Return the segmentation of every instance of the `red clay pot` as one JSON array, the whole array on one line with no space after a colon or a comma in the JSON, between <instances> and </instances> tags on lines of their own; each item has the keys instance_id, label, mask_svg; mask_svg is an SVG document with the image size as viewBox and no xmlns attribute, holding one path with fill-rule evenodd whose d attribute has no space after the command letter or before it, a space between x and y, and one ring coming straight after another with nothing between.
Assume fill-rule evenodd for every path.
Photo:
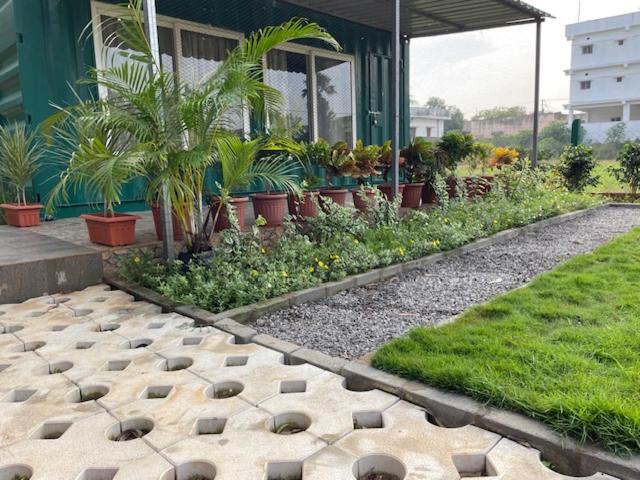
<instances>
[{"instance_id":1,"label":"red clay pot","mask_svg":"<svg viewBox=\"0 0 640 480\"><path fill-rule=\"evenodd\" d=\"M151 210L157 239L161 241L163 238L163 234L161 220L160 206L157 204L151 204ZM180 241L184 238L182 227L180 221L177 217L174 210L172 214L172 221L173 237L174 241Z\"/></svg>"},{"instance_id":2,"label":"red clay pot","mask_svg":"<svg viewBox=\"0 0 640 480\"><path fill-rule=\"evenodd\" d=\"M394 197L392 193L393 188L392 185L388 184L381 184L383 185L378 185L378 189L383 193L387 200L392 201ZM399 187L399 191L401 195L404 195L404 191L406 186L405 184L400 184Z\"/></svg>"},{"instance_id":3,"label":"red clay pot","mask_svg":"<svg viewBox=\"0 0 640 480\"><path fill-rule=\"evenodd\" d=\"M266 227L272 227L282 225L287 211L287 193L262 193L252 195L254 213L256 218L260 215L266 220Z\"/></svg>"},{"instance_id":4,"label":"red clay pot","mask_svg":"<svg viewBox=\"0 0 640 480\"><path fill-rule=\"evenodd\" d=\"M319 193L321 201L323 197L324 198L329 198L335 203L342 206L346 206L347 201L348 189L328 189L326 190L321 190Z\"/></svg>"},{"instance_id":5,"label":"red clay pot","mask_svg":"<svg viewBox=\"0 0 640 480\"><path fill-rule=\"evenodd\" d=\"M451 199L457 196L457 181L456 177L448 177L446 180L446 188L449 198Z\"/></svg>"},{"instance_id":6,"label":"red clay pot","mask_svg":"<svg viewBox=\"0 0 640 480\"><path fill-rule=\"evenodd\" d=\"M241 230L243 229L246 223L246 209L250 200L249 197L239 197L230 199L232 207L235 211ZM231 227L227 214L226 209L222 208L217 219L214 230L216 233ZM219 203L215 203L216 209Z\"/></svg>"},{"instance_id":7,"label":"red clay pot","mask_svg":"<svg viewBox=\"0 0 640 480\"><path fill-rule=\"evenodd\" d=\"M427 182L424 186L422 190L422 204L424 205L437 203L437 198L436 193L431 183Z\"/></svg>"},{"instance_id":8,"label":"red clay pot","mask_svg":"<svg viewBox=\"0 0 640 480\"><path fill-rule=\"evenodd\" d=\"M290 193L288 196L288 206L289 214L293 216L304 217L317 217L318 192L305 191L302 198L296 194Z\"/></svg>"},{"instance_id":9,"label":"red clay pot","mask_svg":"<svg viewBox=\"0 0 640 480\"><path fill-rule=\"evenodd\" d=\"M491 175L487 176L481 176L482 179L485 180L484 187L484 193L486 194L490 193L492 189L493 183L495 180L495 176Z\"/></svg>"},{"instance_id":10,"label":"red clay pot","mask_svg":"<svg viewBox=\"0 0 640 480\"><path fill-rule=\"evenodd\" d=\"M94 243L115 247L116 246L125 246L135 243L135 225L137 220L142 218L136 215L124 214L117 214L114 216L107 216L103 214L86 214L81 216L86 222L90 240Z\"/></svg>"},{"instance_id":11,"label":"red clay pot","mask_svg":"<svg viewBox=\"0 0 640 480\"><path fill-rule=\"evenodd\" d=\"M371 203L375 205L376 199L376 191L372 188L357 188L352 191L353 202L356 209L362 212L366 212L370 207ZM361 193L363 191L365 192L366 200L362 198Z\"/></svg>"},{"instance_id":12,"label":"red clay pot","mask_svg":"<svg viewBox=\"0 0 640 480\"><path fill-rule=\"evenodd\" d=\"M402 185L405 187L402 199L402 203L401 206L405 208L419 208L421 203L423 190L425 183L413 183Z\"/></svg>"},{"instance_id":13,"label":"red clay pot","mask_svg":"<svg viewBox=\"0 0 640 480\"><path fill-rule=\"evenodd\" d=\"M20 205L14 204L1 204L0 206L4 211L7 224L16 227L28 227L40 225L40 211L43 205L37 204Z\"/></svg>"}]
</instances>

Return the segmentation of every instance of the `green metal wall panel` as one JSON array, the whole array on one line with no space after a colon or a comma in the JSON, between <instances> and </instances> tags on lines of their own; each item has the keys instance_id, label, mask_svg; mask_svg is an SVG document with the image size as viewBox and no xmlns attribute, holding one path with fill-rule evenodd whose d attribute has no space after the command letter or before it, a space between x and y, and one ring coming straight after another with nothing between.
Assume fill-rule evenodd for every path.
<instances>
[{"instance_id":1,"label":"green metal wall panel","mask_svg":"<svg viewBox=\"0 0 640 480\"><path fill-rule=\"evenodd\" d=\"M8 123L18 121L22 121L24 117L23 102L19 71L18 53L17 46L18 40L15 27L14 4L14 0L0 0L0 124Z\"/></svg>"},{"instance_id":2,"label":"green metal wall panel","mask_svg":"<svg viewBox=\"0 0 640 480\"><path fill-rule=\"evenodd\" d=\"M95 63L92 41L79 40L84 29L91 19L90 0L20 0L15 7L15 24L18 36L23 40L18 46L24 110L32 125L37 125L55 110L50 104L64 105L74 100L72 85L83 98L93 93L77 83ZM371 58L391 56L391 34L273 0L246 0L241 2L233 0L157 0L158 14L182 19L248 34L267 25L279 24L294 17L303 17L320 23L341 43L345 53L355 56L356 78L356 102L357 136L367 143L379 140L373 137L369 112L371 97L381 93L374 91L385 87L369 78ZM53 164L51 158L46 158L34 184L35 191L41 199L45 198L61 166ZM404 47L401 138L406 142L409 136L408 44ZM70 198L69 205L59 210L58 216L70 216L88 208L89 198L82 191ZM128 190L122 210L138 209L142 206L140 194L141 186L137 181ZM390 113L385 112L384 117L377 120L390 129ZM107 2L121 4L122 0Z\"/></svg>"}]
</instances>

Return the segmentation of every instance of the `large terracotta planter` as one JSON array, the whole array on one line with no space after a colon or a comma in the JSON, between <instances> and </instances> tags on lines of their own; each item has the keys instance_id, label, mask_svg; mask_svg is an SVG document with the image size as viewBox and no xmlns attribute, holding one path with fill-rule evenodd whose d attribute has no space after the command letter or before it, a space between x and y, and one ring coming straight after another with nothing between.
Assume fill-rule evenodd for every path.
<instances>
[{"instance_id":1,"label":"large terracotta planter","mask_svg":"<svg viewBox=\"0 0 640 480\"><path fill-rule=\"evenodd\" d=\"M161 241L163 238L163 232L161 220L160 206L157 204L152 204L151 207L152 215L157 239ZM172 221L173 237L174 241L180 241L184 239L183 230L180 221L173 210L172 216Z\"/></svg>"},{"instance_id":2,"label":"large terracotta planter","mask_svg":"<svg viewBox=\"0 0 640 480\"><path fill-rule=\"evenodd\" d=\"M0 206L4 211L7 224L16 227L30 227L39 225L40 221L40 211L43 205L37 204L20 205L14 204L1 204Z\"/></svg>"},{"instance_id":3,"label":"large terracotta planter","mask_svg":"<svg viewBox=\"0 0 640 480\"><path fill-rule=\"evenodd\" d=\"M426 182L422 190L422 204L425 205L430 204L434 204L438 202L437 196L432 184L430 182Z\"/></svg>"},{"instance_id":4,"label":"large terracotta planter","mask_svg":"<svg viewBox=\"0 0 640 480\"><path fill-rule=\"evenodd\" d=\"M321 201L324 198L329 198L335 203L341 206L346 206L349 191L346 189L328 189L326 190L321 190L319 193Z\"/></svg>"},{"instance_id":5,"label":"large terracotta planter","mask_svg":"<svg viewBox=\"0 0 640 480\"><path fill-rule=\"evenodd\" d=\"M246 211L249 201L249 197L239 197L230 199L231 205L235 212L240 228L244 228L246 221ZM215 233L229 228L232 227L228 218L226 208L222 208L217 219L214 229ZM213 204L217 210L218 204L217 202Z\"/></svg>"},{"instance_id":6,"label":"large terracotta planter","mask_svg":"<svg viewBox=\"0 0 640 480\"><path fill-rule=\"evenodd\" d=\"M124 214L117 214L114 216L107 216L103 214L86 214L81 216L86 222L90 240L94 243L115 247L116 246L125 246L135 243L135 225L137 220L142 218L136 215Z\"/></svg>"},{"instance_id":7,"label":"large terracotta planter","mask_svg":"<svg viewBox=\"0 0 640 480\"><path fill-rule=\"evenodd\" d=\"M393 190L393 186L389 184L381 184L383 185L378 185L378 189L383 193L387 200L391 201L395 198L392 192ZM400 184L399 187L399 193L404 196L405 184Z\"/></svg>"},{"instance_id":8,"label":"large terracotta planter","mask_svg":"<svg viewBox=\"0 0 640 480\"><path fill-rule=\"evenodd\" d=\"M371 205L375 205L376 201L376 194L375 189L371 188L367 188L359 187L359 188L352 190L353 203L357 210L364 212L368 211ZM364 192L364 197L363 199L362 192Z\"/></svg>"},{"instance_id":9,"label":"large terracotta planter","mask_svg":"<svg viewBox=\"0 0 640 480\"><path fill-rule=\"evenodd\" d=\"M425 183L412 183L410 184L405 184L404 192L402 198L402 202L401 206L405 208L419 208L421 203L423 190Z\"/></svg>"},{"instance_id":10,"label":"large terracotta planter","mask_svg":"<svg viewBox=\"0 0 640 480\"><path fill-rule=\"evenodd\" d=\"M317 217L318 192L304 191L302 197L292 193L288 195L288 207L290 215L304 218L309 217Z\"/></svg>"},{"instance_id":11,"label":"large terracotta planter","mask_svg":"<svg viewBox=\"0 0 640 480\"><path fill-rule=\"evenodd\" d=\"M287 193L263 193L252 195L255 218L261 215L266 221L266 226L271 227L282 225L287 211Z\"/></svg>"}]
</instances>

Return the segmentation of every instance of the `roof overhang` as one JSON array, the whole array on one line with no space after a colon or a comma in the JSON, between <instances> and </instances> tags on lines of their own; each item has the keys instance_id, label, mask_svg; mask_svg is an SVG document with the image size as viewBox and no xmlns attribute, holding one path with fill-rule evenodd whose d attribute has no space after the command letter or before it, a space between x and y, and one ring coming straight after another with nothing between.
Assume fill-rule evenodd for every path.
<instances>
[{"instance_id":1,"label":"roof overhang","mask_svg":"<svg viewBox=\"0 0 640 480\"><path fill-rule=\"evenodd\" d=\"M502 27L539 22L552 16L519 0L401 0L401 34L410 38L425 37ZM391 0L282 0L282 1L382 30L391 31L393 23L393 4Z\"/></svg>"}]
</instances>

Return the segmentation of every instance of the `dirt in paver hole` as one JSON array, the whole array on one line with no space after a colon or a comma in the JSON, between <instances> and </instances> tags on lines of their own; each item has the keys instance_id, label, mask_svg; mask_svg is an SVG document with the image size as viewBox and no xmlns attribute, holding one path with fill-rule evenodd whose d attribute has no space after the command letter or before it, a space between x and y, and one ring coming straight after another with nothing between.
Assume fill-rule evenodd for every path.
<instances>
[{"instance_id":1,"label":"dirt in paver hole","mask_svg":"<svg viewBox=\"0 0 640 480\"><path fill-rule=\"evenodd\" d=\"M129 429L124 431L114 438L114 440L119 442L139 439L150 433L150 430L144 429Z\"/></svg>"},{"instance_id":2,"label":"dirt in paver hole","mask_svg":"<svg viewBox=\"0 0 640 480\"><path fill-rule=\"evenodd\" d=\"M359 477L358 480L402 480L397 476L385 473L377 472L369 472L364 475Z\"/></svg>"}]
</instances>

